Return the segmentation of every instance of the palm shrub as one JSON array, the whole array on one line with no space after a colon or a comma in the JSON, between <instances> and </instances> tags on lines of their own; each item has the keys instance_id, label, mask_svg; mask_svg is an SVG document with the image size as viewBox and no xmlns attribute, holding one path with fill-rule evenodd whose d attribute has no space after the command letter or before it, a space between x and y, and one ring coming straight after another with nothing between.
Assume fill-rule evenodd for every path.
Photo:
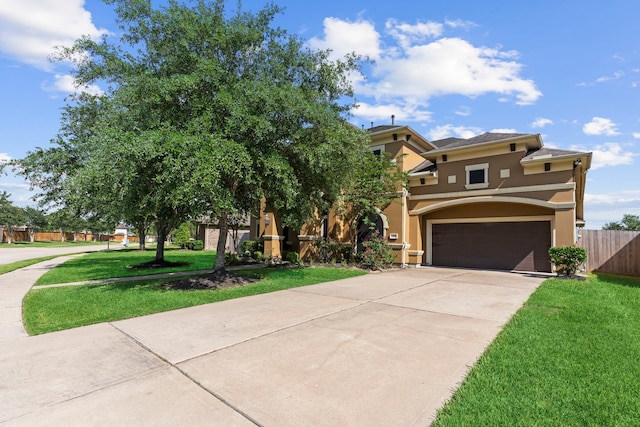
<instances>
[{"instance_id":1,"label":"palm shrub","mask_svg":"<svg viewBox=\"0 0 640 427\"><path fill-rule=\"evenodd\" d=\"M557 270L561 271L568 277L574 276L581 264L587 261L587 253L585 249L574 246L560 246L558 247L550 247L549 252L551 262L555 265Z\"/></svg>"}]
</instances>

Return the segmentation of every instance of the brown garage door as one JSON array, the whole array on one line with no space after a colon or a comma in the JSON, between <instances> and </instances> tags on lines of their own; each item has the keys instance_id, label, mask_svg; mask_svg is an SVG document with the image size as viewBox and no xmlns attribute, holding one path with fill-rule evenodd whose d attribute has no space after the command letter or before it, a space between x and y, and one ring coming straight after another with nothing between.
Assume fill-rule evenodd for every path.
<instances>
[{"instance_id":1,"label":"brown garage door","mask_svg":"<svg viewBox=\"0 0 640 427\"><path fill-rule=\"evenodd\" d=\"M550 222L546 221L529 222L458 223L454 224L432 224L432 259L433 265L508 270L551 272L551 267L548 251L551 245Z\"/></svg>"}]
</instances>

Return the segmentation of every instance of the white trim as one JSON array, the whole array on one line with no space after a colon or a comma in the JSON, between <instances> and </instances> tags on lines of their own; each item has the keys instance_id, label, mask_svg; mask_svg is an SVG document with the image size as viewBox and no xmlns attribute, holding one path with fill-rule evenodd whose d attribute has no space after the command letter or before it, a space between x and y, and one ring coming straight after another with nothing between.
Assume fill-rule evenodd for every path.
<instances>
[{"instance_id":1,"label":"white trim","mask_svg":"<svg viewBox=\"0 0 640 427\"><path fill-rule=\"evenodd\" d=\"M377 150L380 150L381 154L385 152L385 144L379 144L381 145L371 146L369 148L372 153Z\"/></svg>"},{"instance_id":2,"label":"white trim","mask_svg":"<svg viewBox=\"0 0 640 427\"><path fill-rule=\"evenodd\" d=\"M555 246L556 236L556 232L555 215L541 215L539 216L524 216L502 217L468 218L435 219L431 220L427 219L426 224L426 243L425 247L427 252L426 261L427 265L432 265L433 245L432 228L433 224L456 223L481 223L504 222L522 222L545 221L550 221L550 227L551 247Z\"/></svg>"},{"instance_id":3,"label":"white trim","mask_svg":"<svg viewBox=\"0 0 640 427\"><path fill-rule=\"evenodd\" d=\"M388 245L394 250L403 250L404 253L404 250L409 248L410 246L410 244L404 243L392 243Z\"/></svg>"},{"instance_id":4,"label":"white trim","mask_svg":"<svg viewBox=\"0 0 640 427\"><path fill-rule=\"evenodd\" d=\"M489 184L489 163L483 163L481 164L477 164L469 165L465 166L466 177L466 181L465 188L468 190L473 190L481 188L488 188ZM483 171L484 182L480 183L470 183L470 173L479 170Z\"/></svg>"},{"instance_id":5,"label":"white trim","mask_svg":"<svg viewBox=\"0 0 640 427\"><path fill-rule=\"evenodd\" d=\"M427 200L447 198L456 198L474 196L479 196L510 193L534 192L545 191L568 190L575 190L575 183L564 183L562 184L555 184L539 185L519 187L513 187L490 189L485 190L452 192L409 196L409 200Z\"/></svg>"},{"instance_id":6,"label":"white trim","mask_svg":"<svg viewBox=\"0 0 640 427\"><path fill-rule=\"evenodd\" d=\"M531 205L549 208L556 210L566 210L575 208L576 204L575 202L556 203L537 199L503 196L482 196L478 197L470 197L446 201L442 202L419 209L409 211L409 215L421 215L433 211L449 207L465 204L489 202L508 203L514 203Z\"/></svg>"},{"instance_id":7,"label":"white trim","mask_svg":"<svg viewBox=\"0 0 640 427\"><path fill-rule=\"evenodd\" d=\"M322 239L322 236L318 235L299 235L297 236L300 242L301 241L317 241Z\"/></svg>"},{"instance_id":8,"label":"white trim","mask_svg":"<svg viewBox=\"0 0 640 427\"><path fill-rule=\"evenodd\" d=\"M272 241L283 241L285 240L285 236L273 235L263 235L262 238L263 240Z\"/></svg>"}]
</instances>

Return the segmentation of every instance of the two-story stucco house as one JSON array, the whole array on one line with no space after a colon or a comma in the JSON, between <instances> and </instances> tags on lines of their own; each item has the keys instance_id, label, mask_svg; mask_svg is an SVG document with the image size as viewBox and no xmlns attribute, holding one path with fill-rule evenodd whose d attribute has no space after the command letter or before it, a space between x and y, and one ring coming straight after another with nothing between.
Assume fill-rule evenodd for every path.
<instances>
[{"instance_id":1,"label":"two-story stucco house","mask_svg":"<svg viewBox=\"0 0 640 427\"><path fill-rule=\"evenodd\" d=\"M398 199L381 212L377 222L379 230L395 251L395 263L412 266L429 265L548 272L552 269L548 254L549 247L572 245L576 242L577 228L584 225L583 203L586 174L591 162L591 153L544 148L540 134L518 134L486 133L469 139L451 138L429 142L408 126L374 126L369 130L371 150L388 152L400 168L409 173L408 187L398 192ZM252 238L261 239L265 242L265 252L278 256L285 250L299 251L303 257L313 241L326 236L349 242L349 230L340 225L340 219L331 215L320 224L311 222L300 231L289 230L280 226L277 216L269 212L262 212L252 229Z\"/></svg>"}]
</instances>

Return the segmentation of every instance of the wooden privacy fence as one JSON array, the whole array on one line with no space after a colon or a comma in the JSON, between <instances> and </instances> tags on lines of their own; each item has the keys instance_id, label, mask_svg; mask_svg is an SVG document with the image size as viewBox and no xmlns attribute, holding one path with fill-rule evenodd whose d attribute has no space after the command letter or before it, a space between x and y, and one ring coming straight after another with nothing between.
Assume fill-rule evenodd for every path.
<instances>
[{"instance_id":1,"label":"wooden privacy fence","mask_svg":"<svg viewBox=\"0 0 640 427\"><path fill-rule=\"evenodd\" d=\"M583 248L587 251L588 257L586 268L590 271L623 275L627 275L640 276L640 232L609 230L580 230L578 234L581 236L578 242L578 246Z\"/></svg>"},{"instance_id":2,"label":"wooden privacy fence","mask_svg":"<svg viewBox=\"0 0 640 427\"><path fill-rule=\"evenodd\" d=\"M116 235L112 234L108 237L106 234L96 235L81 232L76 235L77 242L86 241L102 241L106 242L107 240L121 242L125 235ZM58 242L62 240L61 232L51 232L39 231L35 233L35 241L54 241ZM28 232L23 230L19 230L13 232L13 242L29 242L30 238ZM0 229L0 242L7 242L8 238L8 232L4 229ZM74 233L69 232L65 234L65 241L74 241ZM138 236L129 236L129 242L139 242Z\"/></svg>"}]
</instances>

